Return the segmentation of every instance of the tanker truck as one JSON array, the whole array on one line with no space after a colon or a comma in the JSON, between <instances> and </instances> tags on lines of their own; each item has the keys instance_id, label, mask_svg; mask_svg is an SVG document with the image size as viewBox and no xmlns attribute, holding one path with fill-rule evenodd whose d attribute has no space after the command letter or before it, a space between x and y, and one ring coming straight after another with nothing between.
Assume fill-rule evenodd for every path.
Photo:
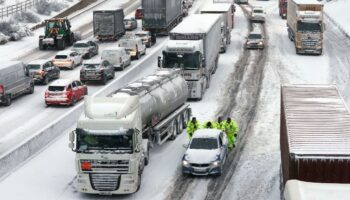
<instances>
[{"instance_id":1,"label":"tanker truck","mask_svg":"<svg viewBox=\"0 0 350 200\"><path fill-rule=\"evenodd\" d=\"M191 110L186 102L188 91L186 82L180 74L178 70L167 69L158 71L154 74L141 79L117 90L107 97L86 97L85 102L84 114L79 118L76 129L70 135L70 141L69 146L76 154L75 165L76 163L77 176L75 184L78 191L84 193L107 195L118 194L127 194L136 192L140 188L141 180L141 175L145 166L149 161L149 149L152 144L162 144L168 140L174 140L177 135L181 133L191 114Z\"/></svg>"},{"instance_id":2,"label":"tanker truck","mask_svg":"<svg viewBox=\"0 0 350 200\"><path fill-rule=\"evenodd\" d=\"M321 55L323 50L323 33L324 29L323 14L323 4L316 0L288 0L287 7L287 18L288 36L291 41L294 41L296 53L299 54L316 54Z\"/></svg>"},{"instance_id":3,"label":"tanker truck","mask_svg":"<svg viewBox=\"0 0 350 200\"><path fill-rule=\"evenodd\" d=\"M164 50L162 51L163 57L158 57L158 66L162 68L180 68L182 74L187 82L190 99L202 99L205 91L209 86L212 74L214 74L217 68L219 56L221 35L221 24L222 20L220 14L192 14L185 19L182 23L177 26L169 33L170 39L165 46ZM207 23L203 23L204 20Z\"/></svg>"}]
</instances>

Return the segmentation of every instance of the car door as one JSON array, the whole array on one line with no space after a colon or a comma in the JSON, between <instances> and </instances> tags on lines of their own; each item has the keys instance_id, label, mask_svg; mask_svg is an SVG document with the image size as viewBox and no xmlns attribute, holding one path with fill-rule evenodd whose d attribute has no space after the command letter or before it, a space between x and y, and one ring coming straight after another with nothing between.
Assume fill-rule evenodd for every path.
<instances>
[{"instance_id":1,"label":"car door","mask_svg":"<svg viewBox=\"0 0 350 200\"><path fill-rule=\"evenodd\" d=\"M103 63L103 67L105 68L107 72L107 76L110 77L112 76L112 72L110 64L108 61L104 61Z\"/></svg>"},{"instance_id":2,"label":"car door","mask_svg":"<svg viewBox=\"0 0 350 200\"><path fill-rule=\"evenodd\" d=\"M49 60L47 63L46 61L43 65L43 69L46 74L46 76L50 79L54 78L53 77L53 73L51 65L50 66Z\"/></svg>"},{"instance_id":3,"label":"car door","mask_svg":"<svg viewBox=\"0 0 350 200\"><path fill-rule=\"evenodd\" d=\"M99 54L98 53L98 49L96 48L98 48L96 43L95 43L91 41L89 41L89 46L91 46L92 53L95 55Z\"/></svg>"},{"instance_id":4,"label":"car door","mask_svg":"<svg viewBox=\"0 0 350 200\"><path fill-rule=\"evenodd\" d=\"M52 67L53 75L55 78L59 76L60 72L60 70L57 66L53 65L53 64L50 60L49 62Z\"/></svg>"},{"instance_id":5,"label":"car door","mask_svg":"<svg viewBox=\"0 0 350 200\"><path fill-rule=\"evenodd\" d=\"M74 80L71 84L71 88L72 88L73 95L76 99L77 101L80 97L80 96L78 88L75 81Z\"/></svg>"},{"instance_id":6,"label":"car door","mask_svg":"<svg viewBox=\"0 0 350 200\"><path fill-rule=\"evenodd\" d=\"M83 97L85 93L82 83L79 81L75 81L75 86L76 84L78 94L77 99L79 99L83 98Z\"/></svg>"}]
</instances>

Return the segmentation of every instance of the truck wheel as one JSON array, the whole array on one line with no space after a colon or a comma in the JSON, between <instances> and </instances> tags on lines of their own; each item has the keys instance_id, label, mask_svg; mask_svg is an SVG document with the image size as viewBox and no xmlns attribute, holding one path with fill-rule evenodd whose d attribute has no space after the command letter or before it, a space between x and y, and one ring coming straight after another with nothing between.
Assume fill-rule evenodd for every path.
<instances>
[{"instance_id":1,"label":"truck wheel","mask_svg":"<svg viewBox=\"0 0 350 200\"><path fill-rule=\"evenodd\" d=\"M39 41L39 50L44 50L45 49L41 38Z\"/></svg>"},{"instance_id":2,"label":"truck wheel","mask_svg":"<svg viewBox=\"0 0 350 200\"><path fill-rule=\"evenodd\" d=\"M170 135L169 140L175 140L177 136L177 132L178 132L177 128L178 124L177 126L177 121L175 121L172 126L170 131L171 137Z\"/></svg>"},{"instance_id":3,"label":"truck wheel","mask_svg":"<svg viewBox=\"0 0 350 200\"><path fill-rule=\"evenodd\" d=\"M12 102L12 98L11 94L9 94L5 96L3 104L5 106L10 106Z\"/></svg>"},{"instance_id":4,"label":"truck wheel","mask_svg":"<svg viewBox=\"0 0 350 200\"><path fill-rule=\"evenodd\" d=\"M141 174L139 174L138 177L138 184L136 192L139 191L141 184Z\"/></svg>"},{"instance_id":5,"label":"truck wheel","mask_svg":"<svg viewBox=\"0 0 350 200\"><path fill-rule=\"evenodd\" d=\"M64 39L60 39L58 40L57 41L57 47L55 47L59 50L64 50L65 48L65 43Z\"/></svg>"},{"instance_id":6,"label":"truck wheel","mask_svg":"<svg viewBox=\"0 0 350 200\"><path fill-rule=\"evenodd\" d=\"M144 158L144 164L146 167L149 163L149 157L150 159L149 154L149 147L147 147L147 157Z\"/></svg>"},{"instance_id":7,"label":"truck wheel","mask_svg":"<svg viewBox=\"0 0 350 200\"><path fill-rule=\"evenodd\" d=\"M73 45L74 41L74 33L71 33L70 37L69 38L68 37L69 41L68 45L71 46Z\"/></svg>"}]
</instances>

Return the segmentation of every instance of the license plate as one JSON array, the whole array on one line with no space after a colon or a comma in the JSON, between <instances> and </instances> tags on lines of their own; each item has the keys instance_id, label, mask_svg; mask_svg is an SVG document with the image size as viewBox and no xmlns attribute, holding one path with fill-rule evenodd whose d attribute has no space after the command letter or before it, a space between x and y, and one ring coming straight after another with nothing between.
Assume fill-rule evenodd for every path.
<instances>
[{"instance_id":1,"label":"license plate","mask_svg":"<svg viewBox=\"0 0 350 200\"><path fill-rule=\"evenodd\" d=\"M193 170L196 172L206 172L207 170L206 169L196 168Z\"/></svg>"}]
</instances>

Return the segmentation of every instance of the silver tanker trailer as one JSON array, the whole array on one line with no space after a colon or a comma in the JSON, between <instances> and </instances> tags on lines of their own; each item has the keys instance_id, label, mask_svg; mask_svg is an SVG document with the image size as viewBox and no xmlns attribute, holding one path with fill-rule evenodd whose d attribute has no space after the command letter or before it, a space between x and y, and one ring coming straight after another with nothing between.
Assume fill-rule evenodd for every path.
<instances>
[{"instance_id":1,"label":"silver tanker trailer","mask_svg":"<svg viewBox=\"0 0 350 200\"><path fill-rule=\"evenodd\" d=\"M85 112L78 121L76 130L70 134L70 147L76 154L76 163L77 177L75 184L78 191L85 193L109 195L114 194L123 194L134 193L139 189L141 182L141 175L145 165L147 165L149 158L149 146L152 144L161 144L169 139L174 140L177 135L181 133L191 114L191 110L186 102L188 95L188 88L186 82L179 72L179 70L168 69L158 70L155 74L143 78L124 87L116 91L108 97L86 97L85 102Z\"/></svg>"}]
</instances>

